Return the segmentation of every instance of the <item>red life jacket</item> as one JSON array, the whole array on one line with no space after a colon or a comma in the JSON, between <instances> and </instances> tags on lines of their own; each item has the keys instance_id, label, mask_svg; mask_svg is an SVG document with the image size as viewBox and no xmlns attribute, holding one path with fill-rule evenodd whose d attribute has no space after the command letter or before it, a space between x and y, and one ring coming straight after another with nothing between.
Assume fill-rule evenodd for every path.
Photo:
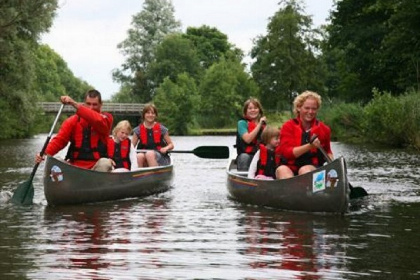
<instances>
[{"instance_id":1,"label":"red life jacket","mask_svg":"<svg viewBox=\"0 0 420 280\"><path fill-rule=\"evenodd\" d=\"M115 168L125 168L129 170L131 169L130 152L131 146L131 142L128 138L119 143L116 143L111 137L108 142L108 157L112 159L113 159L116 164Z\"/></svg>"},{"instance_id":2,"label":"red life jacket","mask_svg":"<svg viewBox=\"0 0 420 280\"><path fill-rule=\"evenodd\" d=\"M165 144L162 137L160 123L156 122L152 128L148 129L144 126L143 122L139 127L140 133L140 141L138 144L138 149L152 149L157 150L159 151Z\"/></svg>"},{"instance_id":3,"label":"red life jacket","mask_svg":"<svg viewBox=\"0 0 420 280\"><path fill-rule=\"evenodd\" d=\"M263 175L275 178L275 172L278 165L277 158L275 154L274 150L267 149L265 145L261 144L260 145L260 157L257 166L257 170L255 175Z\"/></svg>"},{"instance_id":4,"label":"red life jacket","mask_svg":"<svg viewBox=\"0 0 420 280\"><path fill-rule=\"evenodd\" d=\"M238 155L244 153L251 154L251 155L255 154L258 149L258 146L260 141L261 133L265 127L265 125L262 125L258 134L249 144L244 141L243 140L239 135L239 132L237 132L236 144L237 152ZM251 121L247 119L242 119L247 121L248 127L248 133L252 132L256 127L257 125L256 123Z\"/></svg>"},{"instance_id":5,"label":"red life jacket","mask_svg":"<svg viewBox=\"0 0 420 280\"><path fill-rule=\"evenodd\" d=\"M97 132L93 130L91 126L84 120L78 117L77 122L74 128L72 135L72 140L65 159L76 160L98 160L102 157L107 157L107 143L99 136Z\"/></svg>"},{"instance_id":6,"label":"red life jacket","mask_svg":"<svg viewBox=\"0 0 420 280\"><path fill-rule=\"evenodd\" d=\"M291 168L294 173L297 173L300 167L307 165L313 165L317 167L321 166L325 161L324 157L323 157L321 152L318 149L314 148L297 158L287 160L282 157L282 163L287 165ZM293 136L296 141L297 146L303 145L309 143L311 138L315 134L317 134L322 143L325 136L323 124L317 120L315 120L309 132L304 131L298 119L292 119L295 126Z\"/></svg>"}]
</instances>

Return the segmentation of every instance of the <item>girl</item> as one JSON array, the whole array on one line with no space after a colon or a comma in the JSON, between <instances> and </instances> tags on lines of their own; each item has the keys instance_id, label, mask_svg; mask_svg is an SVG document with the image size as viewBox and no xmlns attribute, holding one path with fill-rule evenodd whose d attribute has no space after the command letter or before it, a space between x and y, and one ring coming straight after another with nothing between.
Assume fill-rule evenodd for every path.
<instances>
[{"instance_id":1,"label":"girl","mask_svg":"<svg viewBox=\"0 0 420 280\"><path fill-rule=\"evenodd\" d=\"M254 98L250 98L244 103L243 112L243 118L238 121L237 130L236 146L237 152L237 165L238 171L247 171L253 156L257 152L261 133L265 126L266 118L263 114L263 110L261 105L259 101Z\"/></svg>"},{"instance_id":2,"label":"girl","mask_svg":"<svg viewBox=\"0 0 420 280\"><path fill-rule=\"evenodd\" d=\"M262 133L261 138L263 144L260 144L260 149L256 153L253 158L248 172L248 177L251 178L270 180L275 179L275 172L278 165L279 160L275 157L275 150L279 143L279 130L276 128L267 126Z\"/></svg>"},{"instance_id":3,"label":"girl","mask_svg":"<svg viewBox=\"0 0 420 280\"><path fill-rule=\"evenodd\" d=\"M107 148L109 157L112 161L114 168L113 172L121 172L132 171L138 169L136 151L130 140L128 136L131 134L132 130L131 126L129 122L125 120L118 123L113 130L112 135L114 137L109 139Z\"/></svg>"},{"instance_id":4,"label":"girl","mask_svg":"<svg viewBox=\"0 0 420 280\"><path fill-rule=\"evenodd\" d=\"M158 116L157 108L152 104L146 104L142 112L142 117L143 121L139 126L134 129L133 140L133 145L139 149L144 150L137 154L138 167L153 166L161 166L170 164L170 159L168 152L174 148L174 145L169 135L168 130L165 126L156 121Z\"/></svg>"}]
</instances>

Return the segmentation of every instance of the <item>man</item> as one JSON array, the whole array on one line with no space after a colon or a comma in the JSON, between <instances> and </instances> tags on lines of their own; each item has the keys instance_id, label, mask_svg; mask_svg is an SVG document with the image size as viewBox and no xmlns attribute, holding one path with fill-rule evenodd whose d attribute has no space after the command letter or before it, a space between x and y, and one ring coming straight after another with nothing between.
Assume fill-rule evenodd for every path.
<instances>
[{"instance_id":1,"label":"man","mask_svg":"<svg viewBox=\"0 0 420 280\"><path fill-rule=\"evenodd\" d=\"M71 105L76 109L76 113L64 121L57 135L52 138L45 151L45 154L53 156L66 147L70 141L70 145L66 157L66 159L69 163L82 168L89 169L93 169L99 171L110 171L112 168L112 163L107 157L107 140L111 132L113 117L110 113L101 112L102 102L101 95L99 91L92 89L85 94L85 103L81 105L68 96L61 96L60 100L64 104ZM36 162L40 162L44 159L38 153L36 156Z\"/></svg>"}]
</instances>

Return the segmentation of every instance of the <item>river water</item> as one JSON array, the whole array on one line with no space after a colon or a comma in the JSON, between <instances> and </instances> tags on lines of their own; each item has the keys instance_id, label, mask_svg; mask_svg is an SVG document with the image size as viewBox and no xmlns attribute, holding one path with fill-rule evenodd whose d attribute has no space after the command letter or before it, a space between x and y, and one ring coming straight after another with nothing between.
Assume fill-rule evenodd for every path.
<instances>
[{"instance_id":1,"label":"river water","mask_svg":"<svg viewBox=\"0 0 420 280\"><path fill-rule=\"evenodd\" d=\"M0 203L0 279L420 279L420 221L420 192L419 153L333 143L334 156L344 156L347 160L349 180L353 186L362 186L371 195L363 199L344 216L290 212L243 205L228 199L226 184L226 160L202 159L190 154L173 154L175 173L173 189L155 196L87 205L59 207L48 207L43 193L42 180L43 163L39 168L33 181L35 189L34 206L15 206L6 202ZM0 141L0 194L4 195L28 179L34 165L34 154L42 148L46 135L40 135L34 139ZM233 157L234 136L172 137L178 150L189 150L202 145L229 145Z\"/></svg>"}]
</instances>

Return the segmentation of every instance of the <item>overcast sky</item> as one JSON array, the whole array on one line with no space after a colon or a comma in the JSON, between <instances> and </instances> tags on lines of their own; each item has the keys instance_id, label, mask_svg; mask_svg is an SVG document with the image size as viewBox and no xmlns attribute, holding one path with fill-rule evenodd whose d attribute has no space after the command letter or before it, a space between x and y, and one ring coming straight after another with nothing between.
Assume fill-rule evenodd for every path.
<instances>
[{"instance_id":1,"label":"overcast sky","mask_svg":"<svg viewBox=\"0 0 420 280\"><path fill-rule=\"evenodd\" d=\"M86 81L101 92L104 99L108 99L119 90L119 85L112 82L112 70L120 67L124 60L116 46L127 37L126 33L130 26L132 16L140 12L144 1L140 0L59 0L59 7L50 32L42 37L42 42L47 44L53 49L67 62L68 66L76 76ZM248 54L252 47L252 40L259 35L265 35L269 17L272 17L279 8L278 4L279 0L172 0L175 10L175 18L181 22L183 31L189 26L197 27L204 25L217 28L221 32L227 35L230 42ZM333 4L333 0L306 0L306 14L312 15L314 24L318 26L325 23Z\"/></svg>"}]
</instances>

